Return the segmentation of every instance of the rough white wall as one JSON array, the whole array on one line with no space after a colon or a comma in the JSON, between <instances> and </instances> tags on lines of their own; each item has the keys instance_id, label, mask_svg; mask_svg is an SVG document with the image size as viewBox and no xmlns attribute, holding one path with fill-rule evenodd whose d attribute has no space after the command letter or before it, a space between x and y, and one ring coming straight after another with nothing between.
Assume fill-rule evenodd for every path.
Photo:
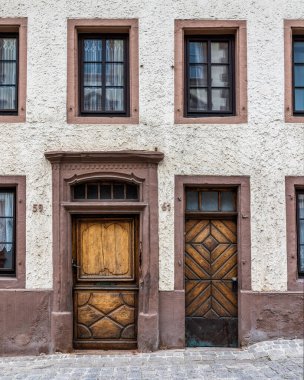
<instances>
[{"instance_id":1,"label":"rough white wall","mask_svg":"<svg viewBox=\"0 0 304 380\"><path fill-rule=\"evenodd\" d=\"M2 151L0 163L0 174L27 174L27 288L52 288L52 266L51 169L49 164L44 158L44 152L52 150L85 150L158 149L165 153L165 159L159 169L159 205L165 202L171 203L171 211L164 211L159 207L160 221L160 290L173 290L174 234L174 174L251 175L252 290L285 290L287 280L284 176L289 175L304 175L304 125L284 124L284 72L283 19L304 18L303 1L229 0L127 0L42 0L38 1L0 0L0 17L28 17L28 57L27 122L23 124L0 124ZM140 125L66 125L66 18L95 18L139 18L140 67ZM174 19L246 19L248 29L248 75L249 123L241 125L173 125L174 103L173 71L171 67L174 63ZM43 214L32 214L32 203L41 203L45 206Z\"/></svg>"}]
</instances>

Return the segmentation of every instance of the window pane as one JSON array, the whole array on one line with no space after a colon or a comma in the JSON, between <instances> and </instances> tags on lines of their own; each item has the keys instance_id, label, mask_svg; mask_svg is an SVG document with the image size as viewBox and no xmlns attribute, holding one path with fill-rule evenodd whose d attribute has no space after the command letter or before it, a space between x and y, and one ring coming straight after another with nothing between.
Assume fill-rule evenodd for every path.
<instances>
[{"instance_id":1,"label":"window pane","mask_svg":"<svg viewBox=\"0 0 304 380\"><path fill-rule=\"evenodd\" d=\"M111 191L111 185L101 185L100 188L100 198L103 199L110 199L112 198Z\"/></svg>"},{"instance_id":2,"label":"window pane","mask_svg":"<svg viewBox=\"0 0 304 380\"><path fill-rule=\"evenodd\" d=\"M11 244L1 244L0 242L0 268L5 269L9 269L13 270L13 245Z\"/></svg>"},{"instance_id":3,"label":"window pane","mask_svg":"<svg viewBox=\"0 0 304 380\"><path fill-rule=\"evenodd\" d=\"M102 42L101 40L87 39L85 40L84 41L84 61L94 61L92 62L101 61L102 59Z\"/></svg>"},{"instance_id":4,"label":"window pane","mask_svg":"<svg viewBox=\"0 0 304 380\"><path fill-rule=\"evenodd\" d=\"M202 192L202 203L201 207L203 211L218 211L218 192Z\"/></svg>"},{"instance_id":5,"label":"window pane","mask_svg":"<svg viewBox=\"0 0 304 380\"><path fill-rule=\"evenodd\" d=\"M229 111L230 108L229 89L212 89L212 110L215 111Z\"/></svg>"},{"instance_id":6,"label":"window pane","mask_svg":"<svg viewBox=\"0 0 304 380\"><path fill-rule=\"evenodd\" d=\"M100 88L84 88L84 110L87 111L101 111L102 105L102 89Z\"/></svg>"},{"instance_id":7,"label":"window pane","mask_svg":"<svg viewBox=\"0 0 304 380\"><path fill-rule=\"evenodd\" d=\"M125 198L124 191L124 185L119 184L115 184L114 186L113 184L113 198L116 199L123 199Z\"/></svg>"},{"instance_id":8,"label":"window pane","mask_svg":"<svg viewBox=\"0 0 304 380\"><path fill-rule=\"evenodd\" d=\"M105 110L108 111L124 111L124 90L120 88L107 88L106 91Z\"/></svg>"},{"instance_id":9,"label":"window pane","mask_svg":"<svg viewBox=\"0 0 304 380\"><path fill-rule=\"evenodd\" d=\"M207 109L208 104L207 97L207 90L205 89L190 89L190 101L189 105L190 111L206 111Z\"/></svg>"},{"instance_id":10,"label":"window pane","mask_svg":"<svg viewBox=\"0 0 304 380\"><path fill-rule=\"evenodd\" d=\"M91 63L85 63L84 66L84 86L101 86L102 82L102 66L101 64Z\"/></svg>"},{"instance_id":11,"label":"window pane","mask_svg":"<svg viewBox=\"0 0 304 380\"><path fill-rule=\"evenodd\" d=\"M119 64L121 63L115 64L106 64L106 85L109 86L123 86L124 84L124 64Z\"/></svg>"},{"instance_id":12,"label":"window pane","mask_svg":"<svg viewBox=\"0 0 304 380\"><path fill-rule=\"evenodd\" d=\"M14 215L14 193L12 192L0 192L0 217L13 217Z\"/></svg>"},{"instance_id":13,"label":"window pane","mask_svg":"<svg viewBox=\"0 0 304 380\"><path fill-rule=\"evenodd\" d=\"M126 187L126 198L129 199L138 199L138 189L137 185L133 185L127 184Z\"/></svg>"},{"instance_id":14,"label":"window pane","mask_svg":"<svg viewBox=\"0 0 304 380\"><path fill-rule=\"evenodd\" d=\"M16 91L15 87L8 87L10 86L2 87L0 85L0 110L15 110L16 108Z\"/></svg>"},{"instance_id":15,"label":"window pane","mask_svg":"<svg viewBox=\"0 0 304 380\"><path fill-rule=\"evenodd\" d=\"M8 84L15 85L16 83L16 63L12 62L3 62L1 63L0 64L0 85L3 84Z\"/></svg>"},{"instance_id":16,"label":"window pane","mask_svg":"<svg viewBox=\"0 0 304 380\"><path fill-rule=\"evenodd\" d=\"M211 45L211 62L214 63L228 63L229 59L229 55L228 53L229 51L228 46L229 48L229 43L227 42L212 42Z\"/></svg>"},{"instance_id":17,"label":"window pane","mask_svg":"<svg viewBox=\"0 0 304 380\"><path fill-rule=\"evenodd\" d=\"M189 210L197 210L199 209L198 204L198 192L196 191L187 191L186 194L186 209Z\"/></svg>"},{"instance_id":18,"label":"window pane","mask_svg":"<svg viewBox=\"0 0 304 380\"><path fill-rule=\"evenodd\" d=\"M87 198L90 199L98 199L98 185L96 184L88 184L87 187Z\"/></svg>"},{"instance_id":19,"label":"window pane","mask_svg":"<svg viewBox=\"0 0 304 380\"><path fill-rule=\"evenodd\" d=\"M74 186L74 199L85 199L85 185L83 184L78 185Z\"/></svg>"},{"instance_id":20,"label":"window pane","mask_svg":"<svg viewBox=\"0 0 304 380\"><path fill-rule=\"evenodd\" d=\"M299 240L300 244L304 244L304 220L300 220L299 223Z\"/></svg>"},{"instance_id":21,"label":"window pane","mask_svg":"<svg viewBox=\"0 0 304 380\"><path fill-rule=\"evenodd\" d=\"M0 60L16 60L16 52L17 42L16 38L0 38Z\"/></svg>"},{"instance_id":22,"label":"window pane","mask_svg":"<svg viewBox=\"0 0 304 380\"><path fill-rule=\"evenodd\" d=\"M124 53L123 55L124 49L124 41L122 40L116 40L118 39L112 40L112 39L106 41L106 61L109 62L114 62L112 61L119 62L123 62L124 58Z\"/></svg>"},{"instance_id":23,"label":"window pane","mask_svg":"<svg viewBox=\"0 0 304 380\"><path fill-rule=\"evenodd\" d=\"M193 66L190 66L189 68L189 72L190 86L207 86L207 66L205 65L197 65Z\"/></svg>"},{"instance_id":24,"label":"window pane","mask_svg":"<svg viewBox=\"0 0 304 380\"><path fill-rule=\"evenodd\" d=\"M0 218L0 243L13 243L14 221L14 219L12 218Z\"/></svg>"},{"instance_id":25,"label":"window pane","mask_svg":"<svg viewBox=\"0 0 304 380\"><path fill-rule=\"evenodd\" d=\"M205 42L189 42L189 62L192 63L203 63L207 62L207 43Z\"/></svg>"},{"instance_id":26,"label":"window pane","mask_svg":"<svg viewBox=\"0 0 304 380\"><path fill-rule=\"evenodd\" d=\"M304 220L304 194L298 194L298 206L299 218L303 218Z\"/></svg>"},{"instance_id":27,"label":"window pane","mask_svg":"<svg viewBox=\"0 0 304 380\"><path fill-rule=\"evenodd\" d=\"M295 89L295 110L298 111L304 111L304 89Z\"/></svg>"},{"instance_id":28,"label":"window pane","mask_svg":"<svg viewBox=\"0 0 304 380\"><path fill-rule=\"evenodd\" d=\"M304 273L304 245L302 245L300 246L299 257L299 261L298 266L299 272Z\"/></svg>"},{"instance_id":29,"label":"window pane","mask_svg":"<svg viewBox=\"0 0 304 380\"><path fill-rule=\"evenodd\" d=\"M228 67L227 65L223 66L217 66L212 66L211 69L211 85L214 87L224 87L229 86L229 76Z\"/></svg>"},{"instance_id":30,"label":"window pane","mask_svg":"<svg viewBox=\"0 0 304 380\"><path fill-rule=\"evenodd\" d=\"M222 192L221 195L221 211L234 211L235 209L235 193L233 192Z\"/></svg>"},{"instance_id":31,"label":"window pane","mask_svg":"<svg viewBox=\"0 0 304 380\"><path fill-rule=\"evenodd\" d=\"M294 77L295 85L295 86L299 86L299 87L303 86L304 88L304 65L299 65L301 66L295 66L294 69L294 73L295 79Z\"/></svg>"},{"instance_id":32,"label":"window pane","mask_svg":"<svg viewBox=\"0 0 304 380\"><path fill-rule=\"evenodd\" d=\"M296 42L294 42L294 62L297 63L304 63L304 42L300 41Z\"/></svg>"}]
</instances>

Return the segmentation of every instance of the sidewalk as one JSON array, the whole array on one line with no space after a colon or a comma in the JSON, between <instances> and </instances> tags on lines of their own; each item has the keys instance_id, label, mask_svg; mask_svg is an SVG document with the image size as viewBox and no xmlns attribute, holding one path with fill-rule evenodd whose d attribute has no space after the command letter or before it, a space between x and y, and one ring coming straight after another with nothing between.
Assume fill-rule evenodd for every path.
<instances>
[{"instance_id":1,"label":"sidewalk","mask_svg":"<svg viewBox=\"0 0 304 380\"><path fill-rule=\"evenodd\" d=\"M36 380L41 379L72 380L118 379L116 380L132 379L136 380L143 379L160 379L164 380L201 379L215 380L222 379L238 379L242 380L251 379L281 379L304 380L303 363L303 340L278 340L259 343L243 349L203 348L188 348L184 350L161 350L154 353L118 352L111 353L104 351L100 353L87 355L81 354L65 354L43 355L35 357L0 357L0 379L15 379Z\"/></svg>"}]
</instances>

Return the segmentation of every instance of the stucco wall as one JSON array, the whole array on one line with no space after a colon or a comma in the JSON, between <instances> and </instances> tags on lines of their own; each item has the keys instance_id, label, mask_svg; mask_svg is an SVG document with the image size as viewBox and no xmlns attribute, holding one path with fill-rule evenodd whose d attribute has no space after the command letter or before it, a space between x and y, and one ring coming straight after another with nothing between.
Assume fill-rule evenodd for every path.
<instances>
[{"instance_id":1,"label":"stucco wall","mask_svg":"<svg viewBox=\"0 0 304 380\"><path fill-rule=\"evenodd\" d=\"M168 0L131 0L127 1L85 0L44 0L38 1L0 0L0 17L28 17L28 57L27 122L23 124L1 124L2 152L0 164L0 174L27 174L27 267L26 288L52 288L52 268L51 167L44 157L44 152L54 150L86 150L157 149L165 153L165 158L159 169L160 259L160 290L173 290L174 234L174 211L173 206L174 174L251 175L252 245L252 290L286 290L287 286L284 175L304 175L304 125L284 124L284 72L283 19L304 18L303 0L246 1ZM95 18L139 18L140 72L140 125L66 125L66 22L67 18ZM174 84L174 19L247 19L248 37L248 97L249 123L240 125L174 125L173 118ZM45 207L42 214L32 212L32 203L41 203ZM171 211L162 211L162 202L171 203Z\"/></svg>"}]
</instances>

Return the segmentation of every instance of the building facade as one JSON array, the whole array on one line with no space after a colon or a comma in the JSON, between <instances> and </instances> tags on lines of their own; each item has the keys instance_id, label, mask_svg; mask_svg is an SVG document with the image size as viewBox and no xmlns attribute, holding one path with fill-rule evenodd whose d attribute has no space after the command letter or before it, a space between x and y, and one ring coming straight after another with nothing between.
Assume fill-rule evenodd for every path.
<instances>
[{"instance_id":1,"label":"building facade","mask_svg":"<svg viewBox=\"0 0 304 380\"><path fill-rule=\"evenodd\" d=\"M301 0L265 2L215 1L66 1L27 2L19 0L2 0L0 6L0 122L3 150L0 162L0 354L20 354L90 349L137 348L142 351L189 346L237 346L274 338L303 337L304 227L304 13Z\"/></svg>"}]
</instances>

